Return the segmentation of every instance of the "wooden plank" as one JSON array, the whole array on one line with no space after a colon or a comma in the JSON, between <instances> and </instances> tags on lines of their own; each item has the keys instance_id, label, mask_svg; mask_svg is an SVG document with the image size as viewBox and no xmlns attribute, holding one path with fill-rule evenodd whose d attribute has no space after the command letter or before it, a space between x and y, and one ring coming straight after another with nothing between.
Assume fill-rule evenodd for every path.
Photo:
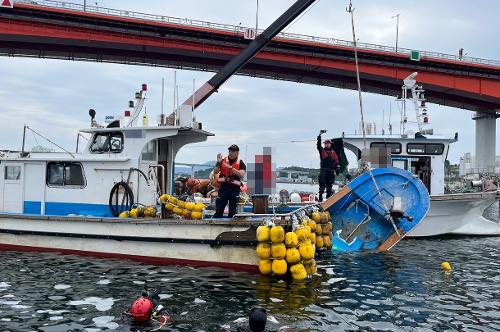
<instances>
[{"instance_id":1,"label":"wooden plank","mask_svg":"<svg viewBox=\"0 0 500 332\"><path fill-rule=\"evenodd\" d=\"M341 189L341 190L330 197L324 201L321 205L321 207L325 210L329 209L329 208L341 199L351 192L351 188L347 186L346 186Z\"/></svg>"}]
</instances>

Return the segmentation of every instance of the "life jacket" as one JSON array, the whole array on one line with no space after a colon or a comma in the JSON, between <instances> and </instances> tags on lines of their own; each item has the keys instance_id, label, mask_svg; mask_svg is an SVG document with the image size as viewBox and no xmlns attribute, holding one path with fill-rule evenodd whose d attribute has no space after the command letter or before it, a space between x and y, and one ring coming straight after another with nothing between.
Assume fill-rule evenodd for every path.
<instances>
[{"instance_id":1,"label":"life jacket","mask_svg":"<svg viewBox=\"0 0 500 332\"><path fill-rule=\"evenodd\" d=\"M235 178L230 168L224 167L221 166L217 181L219 182L217 183L228 183L239 187L243 184L242 183L239 179ZM235 169L240 171L240 160L238 159L235 163L231 164L227 156L223 161L226 164L231 166Z\"/></svg>"},{"instance_id":2,"label":"life jacket","mask_svg":"<svg viewBox=\"0 0 500 332\"><path fill-rule=\"evenodd\" d=\"M331 150L323 149L321 153L321 159L328 159L326 158L330 157L334 160L333 161L338 163L338 158L334 150L332 148Z\"/></svg>"}]
</instances>

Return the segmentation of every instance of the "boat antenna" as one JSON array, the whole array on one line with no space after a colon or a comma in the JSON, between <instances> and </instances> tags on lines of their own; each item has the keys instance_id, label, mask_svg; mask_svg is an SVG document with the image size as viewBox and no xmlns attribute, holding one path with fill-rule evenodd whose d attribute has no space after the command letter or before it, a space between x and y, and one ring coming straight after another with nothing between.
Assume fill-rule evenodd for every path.
<instances>
[{"instance_id":1,"label":"boat antenna","mask_svg":"<svg viewBox=\"0 0 500 332\"><path fill-rule=\"evenodd\" d=\"M391 121L392 107L392 100L390 100L389 103L389 120L388 118L389 123L388 128L389 130L389 134L392 135L392 125Z\"/></svg>"},{"instance_id":2,"label":"boat antenna","mask_svg":"<svg viewBox=\"0 0 500 332\"><path fill-rule=\"evenodd\" d=\"M162 78L162 82L161 99L161 110L160 121L160 125L164 125L165 118L164 115L164 78Z\"/></svg>"},{"instance_id":3,"label":"boat antenna","mask_svg":"<svg viewBox=\"0 0 500 332\"><path fill-rule=\"evenodd\" d=\"M356 74L358 94L359 100L359 104L361 117L362 129L364 149L368 148L367 147L366 140L366 135L363 109L361 89L359 70L358 58L357 49L357 43L355 34L354 17L354 9L355 9L352 5L352 0L350 0L349 5L346 10L351 16L351 20L353 40L353 45L355 61Z\"/></svg>"}]
</instances>

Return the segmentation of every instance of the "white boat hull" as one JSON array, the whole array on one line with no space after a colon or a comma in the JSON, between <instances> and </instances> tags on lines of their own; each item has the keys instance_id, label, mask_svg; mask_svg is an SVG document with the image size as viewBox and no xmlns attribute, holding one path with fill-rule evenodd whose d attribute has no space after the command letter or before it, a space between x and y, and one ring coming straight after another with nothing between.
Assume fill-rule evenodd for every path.
<instances>
[{"instance_id":1,"label":"white boat hull","mask_svg":"<svg viewBox=\"0 0 500 332\"><path fill-rule=\"evenodd\" d=\"M203 266L216 266L253 272L258 272L258 258L255 252L255 245L244 239L240 241L235 236L235 241L223 234L255 233L251 226L235 222L227 223L188 222L149 220L138 221L114 219L56 217L35 217L9 216L1 215L0 220L0 249L23 251L43 251L103 257L124 258L160 264Z\"/></svg>"},{"instance_id":2,"label":"white boat hull","mask_svg":"<svg viewBox=\"0 0 500 332\"><path fill-rule=\"evenodd\" d=\"M455 194L431 196L431 200L430 209L425 219L410 232L406 237L420 237L437 236L447 234L493 236L500 235L500 223L487 219L483 216L485 209L497 202L498 196L496 198L494 192L490 193Z\"/></svg>"}]
</instances>

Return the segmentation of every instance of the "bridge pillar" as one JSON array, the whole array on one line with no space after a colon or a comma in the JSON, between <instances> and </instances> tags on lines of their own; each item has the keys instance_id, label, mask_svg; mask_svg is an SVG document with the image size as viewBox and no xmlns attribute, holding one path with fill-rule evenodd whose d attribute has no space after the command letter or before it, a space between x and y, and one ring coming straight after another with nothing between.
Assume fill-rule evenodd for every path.
<instances>
[{"instance_id":1,"label":"bridge pillar","mask_svg":"<svg viewBox=\"0 0 500 332\"><path fill-rule=\"evenodd\" d=\"M475 167L479 173L494 173L495 167L496 139L496 116L493 114L484 113L480 112L476 112L472 119L476 121L475 126Z\"/></svg>"}]
</instances>

